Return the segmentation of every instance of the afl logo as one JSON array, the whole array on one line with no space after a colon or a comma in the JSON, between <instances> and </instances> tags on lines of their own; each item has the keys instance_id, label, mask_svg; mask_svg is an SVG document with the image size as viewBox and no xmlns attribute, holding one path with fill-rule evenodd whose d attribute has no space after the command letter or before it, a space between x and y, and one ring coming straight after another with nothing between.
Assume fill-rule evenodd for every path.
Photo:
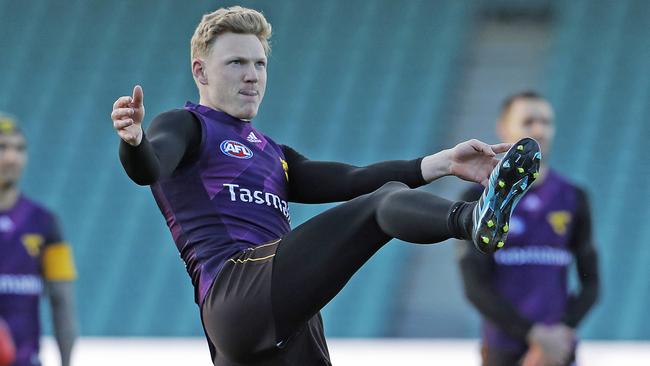
<instances>
[{"instance_id":1,"label":"afl logo","mask_svg":"<svg viewBox=\"0 0 650 366\"><path fill-rule=\"evenodd\" d=\"M231 140L226 140L221 143L220 148L225 155L241 159L249 159L253 156L253 152L246 146L239 142Z\"/></svg>"}]
</instances>

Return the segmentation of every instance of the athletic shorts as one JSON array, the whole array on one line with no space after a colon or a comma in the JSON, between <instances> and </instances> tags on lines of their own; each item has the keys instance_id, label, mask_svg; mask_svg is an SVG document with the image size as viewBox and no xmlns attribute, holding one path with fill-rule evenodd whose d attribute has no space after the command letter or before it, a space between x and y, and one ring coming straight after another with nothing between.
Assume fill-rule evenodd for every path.
<instances>
[{"instance_id":1,"label":"athletic shorts","mask_svg":"<svg viewBox=\"0 0 650 366\"><path fill-rule=\"evenodd\" d=\"M203 325L208 341L215 366L286 366L310 366L331 365L323 331L322 319L319 312L287 339L281 340L276 338L275 323L271 299L273 261L279 240L242 251L228 260L218 275L204 301L201 311Z\"/></svg>"}]
</instances>

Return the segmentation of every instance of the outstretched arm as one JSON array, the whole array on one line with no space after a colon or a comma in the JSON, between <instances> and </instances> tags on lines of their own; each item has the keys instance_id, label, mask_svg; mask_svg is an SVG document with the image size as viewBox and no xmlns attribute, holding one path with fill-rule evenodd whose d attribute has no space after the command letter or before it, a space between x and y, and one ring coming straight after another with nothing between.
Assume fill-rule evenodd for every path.
<instances>
[{"instance_id":1,"label":"outstretched arm","mask_svg":"<svg viewBox=\"0 0 650 366\"><path fill-rule=\"evenodd\" d=\"M310 203L319 203L344 201L373 191L390 181L399 181L408 185L412 188L418 187L426 183L422 176L420 169L422 158L406 161L389 161L371 165L366 167L358 167L337 162L313 161L306 158L288 146L283 146L283 151L288 164L289 182L289 198L291 202Z\"/></svg>"},{"instance_id":2,"label":"outstretched arm","mask_svg":"<svg viewBox=\"0 0 650 366\"><path fill-rule=\"evenodd\" d=\"M398 181L406 184L413 189L446 175L454 175L462 179L486 184L491 171L498 162L494 155L506 151L510 144L488 145L477 140L470 140L457 145L453 148L426 157L413 160L388 161L361 167L335 162L311 161L288 146L283 146L283 151L288 163L289 171L290 200L294 202L309 203L319 203L345 201L373 191L390 181Z\"/></svg>"},{"instance_id":3,"label":"outstretched arm","mask_svg":"<svg viewBox=\"0 0 650 366\"><path fill-rule=\"evenodd\" d=\"M149 185L155 183L159 178L170 176L183 160L193 157L200 145L201 135L201 129L198 121L191 112L183 110L175 110L163 113L153 119L145 135L141 126L144 116L143 92L140 86L136 86L133 91L133 96L122 96L114 104L111 116L114 128L121 139L120 150L120 159L125 170L131 179L139 185Z\"/></svg>"}]
</instances>

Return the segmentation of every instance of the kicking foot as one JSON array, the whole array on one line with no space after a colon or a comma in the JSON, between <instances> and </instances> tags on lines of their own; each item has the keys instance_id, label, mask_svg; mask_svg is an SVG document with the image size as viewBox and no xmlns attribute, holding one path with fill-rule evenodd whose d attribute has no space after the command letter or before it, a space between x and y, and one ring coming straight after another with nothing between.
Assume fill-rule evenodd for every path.
<instances>
[{"instance_id":1,"label":"kicking foot","mask_svg":"<svg viewBox=\"0 0 650 366\"><path fill-rule=\"evenodd\" d=\"M538 144L533 138L524 138L512 146L491 173L489 182L473 211L473 217L474 221L472 235L473 241L476 248L483 253L493 253L504 246L509 228L510 217L516 205L530 187L534 180L538 177L541 158L541 152Z\"/></svg>"}]
</instances>

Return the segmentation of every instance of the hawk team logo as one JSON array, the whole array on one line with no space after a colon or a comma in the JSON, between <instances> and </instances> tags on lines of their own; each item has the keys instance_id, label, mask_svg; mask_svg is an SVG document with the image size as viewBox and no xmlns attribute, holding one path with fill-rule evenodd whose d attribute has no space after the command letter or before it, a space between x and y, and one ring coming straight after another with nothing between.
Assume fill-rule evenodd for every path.
<instances>
[{"instance_id":1,"label":"hawk team logo","mask_svg":"<svg viewBox=\"0 0 650 366\"><path fill-rule=\"evenodd\" d=\"M571 222L572 216L570 212L566 211L555 211L548 214L547 219L549 223L552 227L555 233L562 236L566 235L569 223Z\"/></svg>"},{"instance_id":2,"label":"hawk team logo","mask_svg":"<svg viewBox=\"0 0 650 366\"><path fill-rule=\"evenodd\" d=\"M286 180L289 181L288 171L289 169L288 163L283 159L281 157L280 159L282 166L284 172L286 177Z\"/></svg>"},{"instance_id":3,"label":"hawk team logo","mask_svg":"<svg viewBox=\"0 0 650 366\"><path fill-rule=\"evenodd\" d=\"M26 234L21 237L21 239L25 248L29 254L34 257L38 256L41 248L44 242L43 236L36 234Z\"/></svg>"},{"instance_id":4,"label":"hawk team logo","mask_svg":"<svg viewBox=\"0 0 650 366\"><path fill-rule=\"evenodd\" d=\"M250 148L239 142L231 140L225 140L220 144L220 148L223 153L228 156L240 159L249 159L253 157L253 153Z\"/></svg>"}]
</instances>

